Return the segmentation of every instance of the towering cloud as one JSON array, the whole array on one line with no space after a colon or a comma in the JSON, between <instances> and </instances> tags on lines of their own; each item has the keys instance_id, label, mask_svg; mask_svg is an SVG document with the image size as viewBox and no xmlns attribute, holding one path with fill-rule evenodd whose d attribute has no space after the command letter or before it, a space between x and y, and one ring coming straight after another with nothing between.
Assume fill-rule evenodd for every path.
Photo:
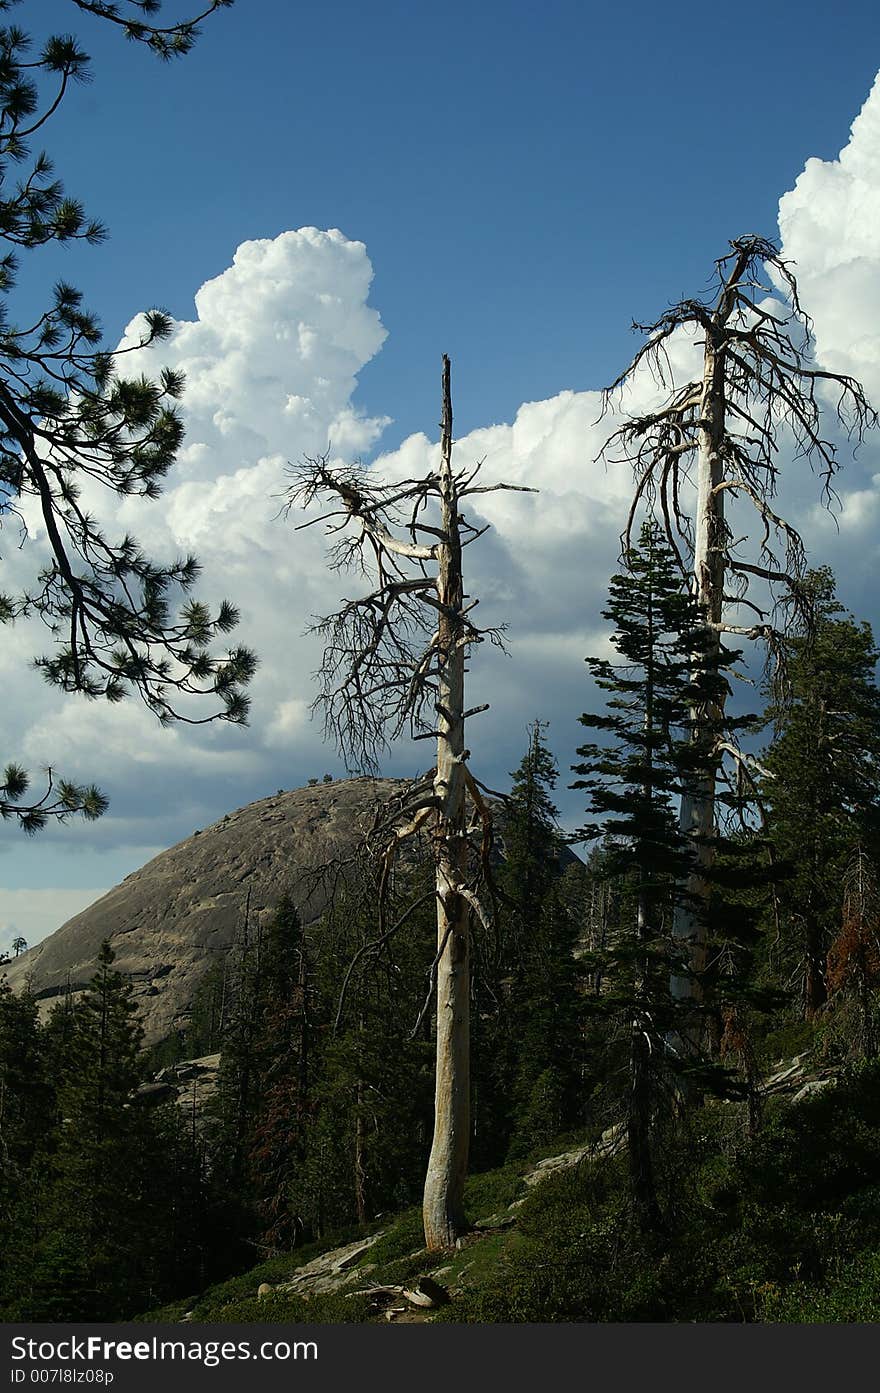
<instances>
[{"instance_id":1,"label":"towering cloud","mask_svg":"<svg viewBox=\"0 0 880 1393\"><path fill-rule=\"evenodd\" d=\"M318 648L303 632L311 615L325 611L361 581L327 574L320 528L299 531L279 516L287 462L327 449L345 459L371 455L389 421L365 415L354 403L359 371L380 349L386 332L368 300L372 271L365 247L337 232L306 228L240 246L231 266L197 292L195 320L178 323L171 341L143 354L145 372L167 364L186 372L186 447L160 501L93 499L112 531L131 530L162 557L192 548L205 566L200 591L213 601L227 593L242 609L241 637L261 654L251 730L185 727L163 732L132 704L107 709L63 697L21 677L28 656L46 645L39 634L21 628L3 635L0 674L7 700L6 749L34 764L57 758L72 774L96 779L112 797L111 814L95 827L64 831L79 846L159 848L250 799L320 774L333 763L308 715ZM473 587L488 623L506 623L513 660L482 652L474 665L475 699L493 701L493 718L484 726L491 778L502 779L518 758L529 718L550 718L563 766L578 740L577 713L589 703L583 656L603 644L601 611L632 484L626 467L596 461L614 419L604 418L598 391L568 392L520 407L513 423L487 426L456 442L460 463L484 459L485 476L538 487L540 495L491 495L481 506L494 528L471 552ZM859 377L880 402L880 84L853 125L851 140L835 162L810 161L779 207L784 254L794 260L821 364ZM877 448L869 445L841 479L842 512L836 525L815 509L816 482L794 465L785 484L785 506L838 570L844 595L858 595L861 570L874 548L880 484ZM375 462L390 475L413 475L431 464L436 446L417 434ZM40 545L39 522L33 518L30 542L4 551L4 588L11 588ZM658 389L646 375L638 380L620 408L644 409ZM683 339L674 343L674 367L693 371L695 346ZM423 751L407 750L397 756L397 768L414 767ZM140 324L134 320L122 342L136 342ZM856 550L846 541L855 529L865 544Z\"/></svg>"},{"instance_id":2,"label":"towering cloud","mask_svg":"<svg viewBox=\"0 0 880 1393\"><path fill-rule=\"evenodd\" d=\"M817 356L825 367L858 376L875 400L880 399L880 241L876 232L880 223L880 75L853 126L849 142L834 162L810 158L793 188L780 199L779 224L785 255L793 260L805 304L814 321Z\"/></svg>"},{"instance_id":3,"label":"towering cloud","mask_svg":"<svg viewBox=\"0 0 880 1393\"><path fill-rule=\"evenodd\" d=\"M876 232L880 223L880 74L852 127L849 141L835 161L808 160L793 189L780 199L779 222L784 254L793 261L805 306L813 320L816 352L820 365L836 372L848 373L860 379L875 407L880 407L880 241ZM865 563L878 552L877 525L880 514L880 455L876 441L869 441L841 476L839 485L840 505L834 521L813 508L807 526L840 575L844 587L865 600ZM851 552L854 533L869 551Z\"/></svg>"},{"instance_id":4,"label":"towering cloud","mask_svg":"<svg viewBox=\"0 0 880 1393\"><path fill-rule=\"evenodd\" d=\"M115 499L93 488L85 496L113 536L131 530L151 552L163 558L193 549L204 565L198 591L214 601L227 593L243 610L239 637L257 648L263 661L255 688L256 711L252 732L178 728L164 733L134 704L97 709L20 680L25 655L46 645L38 629L17 628L15 651L3 650L10 689L21 693L8 741L34 765L63 755L66 768L101 780L113 793L113 813L92 831L98 841L126 834L119 821L136 818L169 776L169 798L153 798L158 843L185 830L192 815L192 800L174 798L174 778L217 774L228 787L230 778L242 781L247 798L275 758L269 752L305 728L313 654L303 650L301 635L325 585L318 536L297 534L279 518L287 461L328 448L349 458L369 451L387 421L365 417L351 402L360 368L378 351L386 335L377 312L366 303L373 272L363 244L308 227L265 241L243 243L229 269L203 286L196 296L197 319L178 323L171 340L138 354L135 367L153 375L165 364L185 372L186 443L160 500ZM22 550L6 557L6 584L33 568L41 540L40 520L34 510L28 514L30 538ZM127 327L122 348L140 340L140 316ZM136 787L120 771L129 760Z\"/></svg>"}]
</instances>

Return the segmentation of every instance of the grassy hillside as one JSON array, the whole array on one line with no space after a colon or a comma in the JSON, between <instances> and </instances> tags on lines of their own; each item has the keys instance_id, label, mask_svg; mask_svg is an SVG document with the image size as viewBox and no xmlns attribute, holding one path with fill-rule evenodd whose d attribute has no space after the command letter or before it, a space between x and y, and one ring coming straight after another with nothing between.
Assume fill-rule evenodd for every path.
<instances>
[{"instance_id":1,"label":"grassy hillside","mask_svg":"<svg viewBox=\"0 0 880 1393\"><path fill-rule=\"evenodd\" d=\"M848 1322L880 1320L880 1064L872 1063L798 1103L770 1099L762 1133L749 1140L741 1106L714 1104L698 1115L696 1132L678 1144L663 1180L675 1198L674 1223L665 1234L640 1234L625 1203L624 1155L563 1166L536 1185L525 1183L536 1158L470 1178L466 1200L473 1229L451 1257L430 1259L423 1249L419 1210L414 1209L269 1261L186 1300L150 1313L146 1319L296 1323L350 1322L395 1319L470 1322L584 1321ZM382 1233L342 1276L336 1291L302 1293L283 1289L308 1263L348 1242ZM432 1276L450 1295L449 1303L431 1311L415 1311L400 1293L353 1294L377 1287L413 1289L421 1276ZM268 1282L275 1290L258 1299L259 1284Z\"/></svg>"}]
</instances>

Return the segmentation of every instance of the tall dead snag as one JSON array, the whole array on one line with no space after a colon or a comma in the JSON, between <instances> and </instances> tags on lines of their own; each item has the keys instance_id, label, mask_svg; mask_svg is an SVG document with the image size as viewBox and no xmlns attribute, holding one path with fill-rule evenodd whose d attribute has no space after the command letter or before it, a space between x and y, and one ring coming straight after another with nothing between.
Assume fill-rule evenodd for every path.
<instances>
[{"instance_id":1,"label":"tall dead snag","mask_svg":"<svg viewBox=\"0 0 880 1393\"><path fill-rule=\"evenodd\" d=\"M877 418L855 379L810 366L810 322L800 303L795 278L774 244L754 235L730 242L731 251L716 263L717 290L712 300L682 300L653 324L633 326L647 337L634 359L605 395L607 403L639 367L646 364L669 396L657 410L629 420L610 437L602 454L631 463L636 487L622 547L630 548L634 523L643 502L657 506L682 568L692 573L694 592L716 643L693 657L695 679L718 667L718 648L725 633L765 642L769 659L780 662L786 630L810 623L802 585L806 558L800 535L774 508L782 441L787 437L796 459L806 459L820 479L823 502L831 504L838 463L835 444L822 434L822 396L836 397L835 416L849 438L859 440ZM724 757L730 755L740 772L747 772L748 756L720 734L726 696L722 690L711 704L695 705L691 711L692 739L709 761L681 801L681 827L693 841L697 861L676 909L674 930L686 967L672 977L672 993L678 1001L699 1001L706 958L705 906L716 821L716 788ZM681 331L695 333L703 348L702 376L677 386L667 352L671 337ZM750 590L755 581L764 582L759 604ZM752 540L753 554L742 556L741 548ZM778 286L787 298L787 305L776 295ZM725 514L728 497L734 513Z\"/></svg>"},{"instance_id":2,"label":"tall dead snag","mask_svg":"<svg viewBox=\"0 0 880 1393\"><path fill-rule=\"evenodd\" d=\"M466 637L459 501L452 466L452 419L449 361L444 355L442 377L441 454L439 480L442 544L437 558L438 644L437 756L433 790L438 810L436 847L437 943L437 997L434 1132L425 1185L423 1213L427 1247L441 1249L452 1245L464 1226L463 1197L470 1134L469 1015L469 904L459 892L467 871L467 843L465 795L464 690Z\"/></svg>"},{"instance_id":3,"label":"tall dead snag","mask_svg":"<svg viewBox=\"0 0 880 1393\"><path fill-rule=\"evenodd\" d=\"M335 539L329 558L334 569L357 569L374 580L374 589L314 625L326 642L316 703L350 770L375 771L380 752L399 736L436 739L436 766L416 781L379 816L371 837L381 859L380 914L384 921L385 896L396 854L403 843L420 832L429 834L434 859L438 951L430 972L436 999L435 1127L424 1192L425 1237L429 1251L449 1248L464 1228L463 1195L469 1147L469 944L472 917L489 927L483 887L488 866L491 821L478 782L468 770L464 723L487 705L465 710L466 658L471 647L487 639L501 645L500 630L477 627L472 617L477 600L468 600L464 588L462 550L488 529L468 522L460 507L465 497L518 486L477 483L481 462L468 470L454 470L449 358L443 355L440 459L438 469L421 479L384 484L363 468L331 465L326 457L308 459L294 470L288 507L329 500L332 506L301 526L323 521ZM407 918L403 915L394 926L381 925L377 943L382 944Z\"/></svg>"}]
</instances>

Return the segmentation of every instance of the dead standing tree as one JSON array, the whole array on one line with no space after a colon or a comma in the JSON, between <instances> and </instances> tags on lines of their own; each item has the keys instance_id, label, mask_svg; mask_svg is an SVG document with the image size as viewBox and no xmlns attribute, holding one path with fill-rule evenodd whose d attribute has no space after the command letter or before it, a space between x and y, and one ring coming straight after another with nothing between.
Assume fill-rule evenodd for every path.
<instances>
[{"instance_id":1,"label":"dead standing tree","mask_svg":"<svg viewBox=\"0 0 880 1393\"><path fill-rule=\"evenodd\" d=\"M800 303L795 277L773 243L755 235L732 241L730 253L717 262L717 292L712 300L686 300L670 308L655 324L634 326L647 337L634 359L605 395L608 403L639 366L646 365L670 394L659 409L628 421L612 435L603 452L609 461L619 448L634 470L635 490L622 546L629 548L633 526L642 502L658 505L667 536L685 572L691 571L694 592L715 642L693 658L695 679L717 670L723 634L762 640L777 667L784 659L784 634L794 625L810 625L802 582L807 565L799 532L775 511L781 437L789 435L796 459L806 459L821 482L822 500L830 506L838 462L835 444L822 433L822 395L836 394L836 418L849 437L858 441L877 420L857 380L814 367L810 355L810 321ZM713 704L695 705L691 713L692 739L708 759L681 802L681 828L694 841L695 865L675 912L674 932L687 966L673 976L671 988L676 1000L699 1002L706 963L706 904L716 822L716 784L723 757L732 756L739 774L749 778L749 757L722 735L725 695L717 682ZM703 339L702 377L679 386L673 381L667 349L671 337L684 329ZM758 540L750 558L739 553L755 529L747 522L745 535L735 536L725 510L727 495L748 505L757 517ZM761 605L748 590L755 581L765 583ZM695 497L693 513L686 509L683 497L689 485ZM787 306L779 299L771 278L788 298Z\"/></svg>"},{"instance_id":2,"label":"dead standing tree","mask_svg":"<svg viewBox=\"0 0 880 1393\"><path fill-rule=\"evenodd\" d=\"M338 534L329 558L334 569L358 569L374 581L374 589L314 625L325 642L318 707L350 770L374 771L379 753L399 736L436 739L436 767L413 783L377 820L373 835L381 846L380 913L396 853L403 843L420 832L428 832L433 851L437 918L437 951L430 976L436 987L435 1127L424 1192L424 1224L427 1249L437 1251L451 1247L464 1228L463 1197L470 1137L469 1070L470 931L473 916L489 928L489 912L479 890L488 865L490 821L479 783L469 771L465 721L488 706L465 709L466 658L472 646L488 640L501 646L500 630L478 627L471 616L478 600L469 600L464 590L463 550L488 529L468 522L461 509L466 497L519 486L477 483L482 461L468 470L454 470L449 358L442 359L442 412L439 468L420 479L385 485L362 468L331 466L326 457L306 461L295 469L288 507L328 499L335 505L312 521L326 521L328 533ZM397 929L380 925L379 943Z\"/></svg>"}]
</instances>

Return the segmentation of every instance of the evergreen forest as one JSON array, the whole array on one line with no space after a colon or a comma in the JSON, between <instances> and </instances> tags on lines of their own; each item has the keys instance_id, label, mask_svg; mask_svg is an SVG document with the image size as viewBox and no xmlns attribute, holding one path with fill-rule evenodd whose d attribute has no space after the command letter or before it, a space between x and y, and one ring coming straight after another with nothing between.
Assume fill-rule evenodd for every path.
<instances>
[{"instance_id":1,"label":"evergreen forest","mask_svg":"<svg viewBox=\"0 0 880 1393\"><path fill-rule=\"evenodd\" d=\"M880 1228L880 1079L876 1038L880 1009L877 764L880 715L872 631L841 608L827 569L806 577L816 612L810 637L790 639L789 697L737 719L753 753L754 783L724 793L708 897L708 945L699 998L675 996L669 984L689 969L674 930L674 906L692 857L675 813L682 789L702 771L690 737L691 663L700 617L656 525L648 523L609 590L606 613L614 656L589 660L605 705L580 717L590 741L573 752L571 781L584 792L585 826L563 835L553 798L561 774L536 719L500 810L492 933L474 932L471 996L471 1153L461 1254L476 1260L478 1276L432 1318L482 1321L844 1321L876 1319ZM126 1320L156 1310L175 1319L201 1295L201 1318L265 1319L257 1283L274 1285L320 1253L383 1229L384 1267L399 1282L427 1263L419 1209L433 1114L433 1023L424 993L436 930L427 853L396 874L385 923L406 922L379 944L376 880L349 880L321 920L304 929L292 900L281 901L267 931L240 939L199 989L185 1041L144 1052L128 984L106 943L89 990L41 1015L28 993L0 995L4 1165L2 1303L5 1320ZM152 1102L149 1080L175 1053L190 1058L220 1053L219 1085L203 1116L179 1102ZM376 1297L332 1294L278 1301L269 1319L376 1319ZM522 1178L548 1156L574 1158L531 1189ZM799 1062L797 1096L773 1090L772 1079ZM738 654L724 650L709 683L727 683Z\"/></svg>"}]
</instances>

